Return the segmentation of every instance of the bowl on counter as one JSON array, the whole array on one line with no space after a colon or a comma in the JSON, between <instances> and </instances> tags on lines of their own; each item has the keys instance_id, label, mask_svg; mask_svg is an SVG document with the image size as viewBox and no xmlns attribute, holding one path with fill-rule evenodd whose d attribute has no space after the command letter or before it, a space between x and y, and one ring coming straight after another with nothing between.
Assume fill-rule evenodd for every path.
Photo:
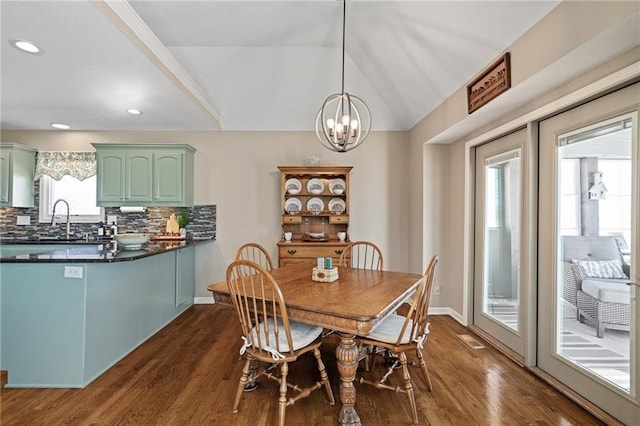
<instances>
[{"instance_id":1,"label":"bowl on counter","mask_svg":"<svg viewBox=\"0 0 640 426\"><path fill-rule=\"evenodd\" d=\"M147 234L135 233L125 233L121 234L115 234L114 238L121 247L125 250L137 250L141 249L143 245L149 241L149 237Z\"/></svg>"}]
</instances>

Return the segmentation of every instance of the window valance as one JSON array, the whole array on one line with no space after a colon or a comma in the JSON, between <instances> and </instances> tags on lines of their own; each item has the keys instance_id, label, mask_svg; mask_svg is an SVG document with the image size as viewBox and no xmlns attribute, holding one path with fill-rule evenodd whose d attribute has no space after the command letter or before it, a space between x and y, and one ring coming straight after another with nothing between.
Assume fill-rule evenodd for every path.
<instances>
[{"instance_id":1,"label":"window valance","mask_svg":"<svg viewBox=\"0 0 640 426\"><path fill-rule=\"evenodd\" d=\"M38 180L44 175L49 176L55 180L61 180L66 174L79 180L83 180L92 176L96 175L96 152L55 152L39 151L37 155L35 176L34 180Z\"/></svg>"}]
</instances>

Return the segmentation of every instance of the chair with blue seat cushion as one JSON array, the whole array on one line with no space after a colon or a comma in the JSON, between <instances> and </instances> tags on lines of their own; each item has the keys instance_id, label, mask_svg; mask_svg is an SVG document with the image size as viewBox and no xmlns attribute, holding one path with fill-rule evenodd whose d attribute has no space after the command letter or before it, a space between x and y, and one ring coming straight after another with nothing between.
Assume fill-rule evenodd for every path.
<instances>
[{"instance_id":1,"label":"chair with blue seat cushion","mask_svg":"<svg viewBox=\"0 0 640 426\"><path fill-rule=\"evenodd\" d=\"M397 363L401 364L404 389L399 386L393 386L386 384L386 380L392 375L395 365L390 365L381 380L372 381L361 377L360 383L368 384L380 389L386 389L398 392L406 393L411 409L414 424L418 424L417 409L412 382L407 363L406 351L415 351L421 371L430 392L432 388L430 377L422 352L429 333L429 325L427 318L430 297L438 256L433 256L420 282L413 301L406 316L391 314L381 322L367 336L357 336L362 346L378 347L383 348L397 355Z\"/></svg>"},{"instance_id":2,"label":"chair with blue seat cushion","mask_svg":"<svg viewBox=\"0 0 640 426\"><path fill-rule=\"evenodd\" d=\"M258 243L250 242L242 245L237 249L235 260L247 260L258 264L265 268L268 272L273 269L273 263L271 258L266 249ZM244 391L251 391L257 388L258 384L255 376L256 362L254 361L251 368L252 373L250 376L249 381Z\"/></svg>"},{"instance_id":3,"label":"chair with blue seat cushion","mask_svg":"<svg viewBox=\"0 0 640 426\"><path fill-rule=\"evenodd\" d=\"M241 323L243 344L239 353L246 354L246 359L236 393L233 409L234 414L238 412L239 403L252 372L251 363L255 360L267 366L257 373L257 377L262 375L279 383L279 425L284 425L286 408L297 401L310 395L312 391L323 387L331 404L336 404L319 349L322 342L322 328L288 320L286 304L278 284L265 268L253 262L245 260L239 260L230 264L227 270L227 282L234 307ZM290 364L307 352L313 352L321 378L311 386L304 388L286 382ZM298 393L287 398L287 388L292 389ZM278 365L281 374L272 373Z\"/></svg>"}]
</instances>

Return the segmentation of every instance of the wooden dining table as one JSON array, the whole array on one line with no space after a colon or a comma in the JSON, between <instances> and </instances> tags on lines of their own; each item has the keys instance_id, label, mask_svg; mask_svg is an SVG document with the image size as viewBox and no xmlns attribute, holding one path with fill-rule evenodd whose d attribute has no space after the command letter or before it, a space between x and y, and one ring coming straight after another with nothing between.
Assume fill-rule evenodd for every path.
<instances>
[{"instance_id":1,"label":"wooden dining table","mask_svg":"<svg viewBox=\"0 0 640 426\"><path fill-rule=\"evenodd\" d=\"M360 425L360 420L355 408L356 396L354 381L359 360L359 352L356 335L367 335L378 323L395 310L416 291L421 275L401 272L369 270L346 267L338 267L339 279L331 283L312 281L312 268L307 265L288 265L271 271L272 275L278 283L285 300L289 319L308 324L320 326L337 332L340 338L336 351L337 366L340 377L340 398L342 405L338 422L343 425ZM226 282L208 285L216 303L232 305Z\"/></svg>"}]
</instances>

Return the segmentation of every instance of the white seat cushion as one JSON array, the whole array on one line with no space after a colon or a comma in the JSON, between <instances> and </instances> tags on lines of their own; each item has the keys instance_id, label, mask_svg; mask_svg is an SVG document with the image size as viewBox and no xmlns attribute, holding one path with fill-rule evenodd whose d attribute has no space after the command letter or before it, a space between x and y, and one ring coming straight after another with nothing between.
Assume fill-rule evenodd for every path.
<instances>
[{"instance_id":1,"label":"white seat cushion","mask_svg":"<svg viewBox=\"0 0 640 426\"><path fill-rule=\"evenodd\" d=\"M266 333L264 323L261 323L252 329L252 338L256 345L258 341L257 336L257 332L261 333L261 341L264 349L275 354L279 353L277 352L279 346L280 353L290 352L290 350L282 322L279 317L278 320L279 333L278 338L279 343L278 347L276 345L276 337L274 331L274 322L272 317L267 320L268 330L268 341L266 338ZM314 341L322 334L324 328L291 321L289 323L294 351L305 347ZM267 341L271 344L265 347Z\"/></svg>"},{"instance_id":2,"label":"white seat cushion","mask_svg":"<svg viewBox=\"0 0 640 426\"><path fill-rule=\"evenodd\" d=\"M399 315L390 315L377 325L366 337L383 342L392 344L396 343L400 334L403 325L406 319L406 317ZM403 344L409 343L411 339L412 320L409 320L409 323L400 343Z\"/></svg>"},{"instance_id":3,"label":"white seat cushion","mask_svg":"<svg viewBox=\"0 0 640 426\"><path fill-rule=\"evenodd\" d=\"M625 280L608 280L586 279L582 281L581 290L593 298L602 302L623 304L630 305L630 287L627 285Z\"/></svg>"}]
</instances>

